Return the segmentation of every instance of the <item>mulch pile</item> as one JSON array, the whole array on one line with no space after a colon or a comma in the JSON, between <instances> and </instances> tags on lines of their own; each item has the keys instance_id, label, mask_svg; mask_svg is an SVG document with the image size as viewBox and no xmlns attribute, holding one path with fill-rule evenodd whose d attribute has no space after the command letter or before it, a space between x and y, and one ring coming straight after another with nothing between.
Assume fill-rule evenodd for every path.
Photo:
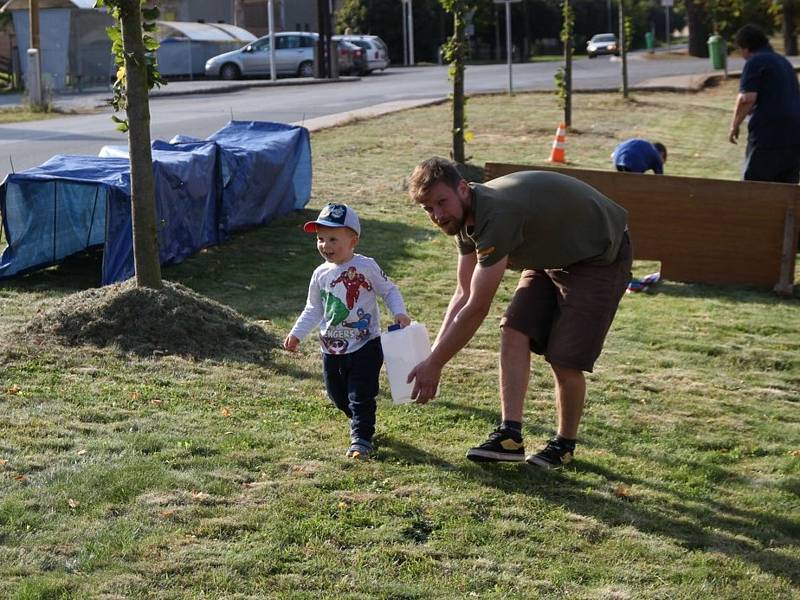
<instances>
[{"instance_id":1,"label":"mulch pile","mask_svg":"<svg viewBox=\"0 0 800 600\"><path fill-rule=\"evenodd\" d=\"M24 328L23 334L36 338L39 343L43 343L42 337L52 337L65 346L80 346L115 347L122 351L142 356L176 355L201 359L205 358L253 362L260 362L266 359L270 350L278 345L276 337L230 308L195 292L179 284L164 281L162 289L137 288L133 279L122 283L84 291L68 296L34 316Z\"/></svg>"}]
</instances>

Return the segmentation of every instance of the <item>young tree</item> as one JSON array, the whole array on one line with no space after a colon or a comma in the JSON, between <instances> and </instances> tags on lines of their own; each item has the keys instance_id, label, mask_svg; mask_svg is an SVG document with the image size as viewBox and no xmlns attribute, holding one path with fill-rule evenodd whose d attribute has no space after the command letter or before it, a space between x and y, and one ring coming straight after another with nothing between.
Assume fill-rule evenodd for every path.
<instances>
[{"instance_id":1,"label":"young tree","mask_svg":"<svg viewBox=\"0 0 800 600\"><path fill-rule=\"evenodd\" d=\"M625 10L625 0L619 0L619 40L622 69L622 88L623 98L628 99L629 95L627 60L627 52L631 30L630 20L626 17Z\"/></svg>"},{"instance_id":2,"label":"young tree","mask_svg":"<svg viewBox=\"0 0 800 600\"><path fill-rule=\"evenodd\" d=\"M150 133L149 91L153 86L164 84L158 72L155 53L159 43L148 33L154 32L158 8L143 8L144 0L96 0L96 7L106 7L118 24L107 30L118 67L117 79L114 85L114 96L111 103L116 111L125 110L127 119L123 119L113 116L119 130L128 133L131 171L131 206L132 210L134 267L137 286L157 289L162 287L156 219L156 209Z\"/></svg>"},{"instance_id":3,"label":"young tree","mask_svg":"<svg viewBox=\"0 0 800 600\"><path fill-rule=\"evenodd\" d=\"M342 33L349 28L353 34L361 34L369 32L367 7L364 0L345 0L335 15L336 24L335 28L338 33Z\"/></svg>"},{"instance_id":4,"label":"young tree","mask_svg":"<svg viewBox=\"0 0 800 600\"><path fill-rule=\"evenodd\" d=\"M572 60L574 40L574 12L571 5L570 0L563 0L562 9L562 26L560 38L564 46L564 66L558 69L555 76L556 84L556 94L560 108L564 110L564 123L567 128L571 127L572 74Z\"/></svg>"},{"instance_id":5,"label":"young tree","mask_svg":"<svg viewBox=\"0 0 800 600\"><path fill-rule=\"evenodd\" d=\"M465 130L466 124L465 113L464 74L464 64L466 52L465 39L467 4L468 0L441 0L442 5L446 11L452 14L454 19L454 34L443 47L443 60L450 63L449 73L453 80L453 96L452 159L456 162L465 163Z\"/></svg>"}]
</instances>

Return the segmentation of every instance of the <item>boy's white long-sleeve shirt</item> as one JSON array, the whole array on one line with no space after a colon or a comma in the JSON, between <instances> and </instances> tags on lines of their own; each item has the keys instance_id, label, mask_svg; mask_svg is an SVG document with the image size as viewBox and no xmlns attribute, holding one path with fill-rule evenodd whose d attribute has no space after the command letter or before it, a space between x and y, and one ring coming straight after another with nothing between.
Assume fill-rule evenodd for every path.
<instances>
[{"instance_id":1,"label":"boy's white long-sleeve shirt","mask_svg":"<svg viewBox=\"0 0 800 600\"><path fill-rule=\"evenodd\" d=\"M374 259L355 253L352 259L340 265L326 262L317 267L311 277L306 305L289 334L302 340L318 325L322 352L333 354L353 353L370 340L380 335L380 315L377 299L379 295L393 315L406 313L404 301L398 289L388 278Z\"/></svg>"}]
</instances>

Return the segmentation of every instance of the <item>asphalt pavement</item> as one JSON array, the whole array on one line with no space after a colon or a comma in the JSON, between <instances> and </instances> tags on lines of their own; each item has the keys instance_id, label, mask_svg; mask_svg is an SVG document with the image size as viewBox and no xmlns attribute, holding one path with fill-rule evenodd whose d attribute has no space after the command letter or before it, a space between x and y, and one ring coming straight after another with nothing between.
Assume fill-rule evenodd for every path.
<instances>
[{"instance_id":1,"label":"asphalt pavement","mask_svg":"<svg viewBox=\"0 0 800 600\"><path fill-rule=\"evenodd\" d=\"M150 96L154 98L201 94L224 94L252 88L268 88L278 86L322 85L337 82L359 82L360 77L341 77L335 80L304 78L288 78L275 81L255 79L232 81L198 79L170 81L166 86L152 90ZM446 101L447 97L435 97L382 103L367 107L306 120L302 124L313 131L346 123L358 119L371 118L397 111ZM661 91L694 92L701 90L711 81L725 77L723 71L710 71L706 73L698 73L660 77L644 80L630 88L634 91ZM75 92L54 94L51 101L55 109L66 112L84 112L107 107L111 94L109 89L94 89L79 93ZM0 94L0 108L22 106L26 97L20 93ZM736 76L739 72L731 72L728 76Z\"/></svg>"}]
</instances>

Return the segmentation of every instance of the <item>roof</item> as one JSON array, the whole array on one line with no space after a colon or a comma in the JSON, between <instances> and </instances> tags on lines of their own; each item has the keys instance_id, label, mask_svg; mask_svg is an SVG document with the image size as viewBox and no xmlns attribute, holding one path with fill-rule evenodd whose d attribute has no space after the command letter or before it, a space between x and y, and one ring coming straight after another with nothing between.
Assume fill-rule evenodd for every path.
<instances>
[{"instance_id":1,"label":"roof","mask_svg":"<svg viewBox=\"0 0 800 600\"><path fill-rule=\"evenodd\" d=\"M80 9L94 9L95 0L40 0L39 5L40 10L44 9L59 8L71 8L76 7ZM0 12L15 10L23 10L27 11L29 8L29 0L8 0L0 8ZM98 10L105 10L103 9L95 9Z\"/></svg>"},{"instance_id":2,"label":"roof","mask_svg":"<svg viewBox=\"0 0 800 600\"><path fill-rule=\"evenodd\" d=\"M187 38L193 41L205 41L226 42L235 41L248 42L256 40L256 36L244 29L233 25L222 23L209 23L166 21L158 21L159 29L159 36L161 40L173 38Z\"/></svg>"}]
</instances>

